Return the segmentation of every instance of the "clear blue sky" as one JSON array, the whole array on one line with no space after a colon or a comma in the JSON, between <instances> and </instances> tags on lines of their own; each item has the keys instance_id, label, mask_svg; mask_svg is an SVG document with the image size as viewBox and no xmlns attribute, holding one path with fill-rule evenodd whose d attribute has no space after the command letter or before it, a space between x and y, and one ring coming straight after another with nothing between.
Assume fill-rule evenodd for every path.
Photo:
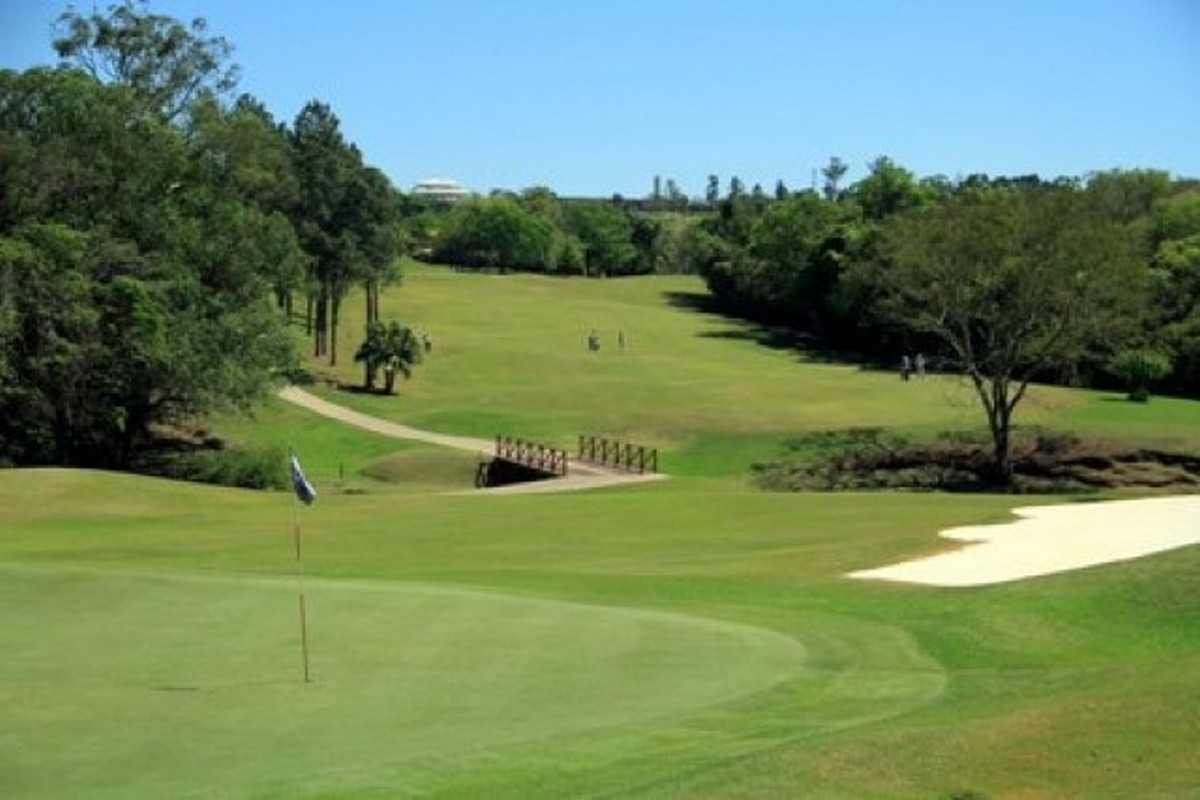
<instances>
[{"instance_id":1,"label":"clear blue sky","mask_svg":"<svg viewBox=\"0 0 1200 800\"><path fill-rule=\"evenodd\" d=\"M547 185L561 194L646 196L656 175L674 179L687 194L702 195L709 173L772 190L778 178L794 189L809 186L813 170L835 155L850 165L849 181L863 176L867 162L884 154L919 175L1074 175L1114 168L1151 167L1200 178L1200 0L374 0L151 0L152 10L186 20L199 15L232 43L243 74L240 88L261 98L278 118L289 121L313 97L331 104L349 138L403 190L430 176L455 178L474 191ZM48 0L5 0L0 6L0 65L19 69L54 62L49 25L66 4Z\"/></svg>"}]
</instances>

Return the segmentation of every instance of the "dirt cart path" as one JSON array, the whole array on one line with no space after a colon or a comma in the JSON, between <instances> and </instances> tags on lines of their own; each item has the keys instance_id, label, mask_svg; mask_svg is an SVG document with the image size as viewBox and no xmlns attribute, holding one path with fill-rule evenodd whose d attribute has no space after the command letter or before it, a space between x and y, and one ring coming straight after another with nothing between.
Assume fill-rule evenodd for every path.
<instances>
[{"instance_id":1,"label":"dirt cart path","mask_svg":"<svg viewBox=\"0 0 1200 800\"><path fill-rule=\"evenodd\" d=\"M451 448L473 452L485 457L493 452L494 444L491 440L429 432L364 414L328 401L294 386L288 386L277 393L280 398L318 414L362 429L393 438L418 441ZM638 474L571 461L568 476L463 493L468 494L522 494L567 491L649 482L666 478L662 473Z\"/></svg>"}]
</instances>

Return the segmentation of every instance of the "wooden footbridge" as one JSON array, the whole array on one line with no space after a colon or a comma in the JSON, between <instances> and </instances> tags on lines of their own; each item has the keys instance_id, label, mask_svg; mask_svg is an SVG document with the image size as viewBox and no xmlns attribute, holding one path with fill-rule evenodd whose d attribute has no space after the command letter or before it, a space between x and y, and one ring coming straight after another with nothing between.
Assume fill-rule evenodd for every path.
<instances>
[{"instance_id":1,"label":"wooden footbridge","mask_svg":"<svg viewBox=\"0 0 1200 800\"><path fill-rule=\"evenodd\" d=\"M570 470L571 455L565 450L519 438L497 435L492 460L479 463L475 483L478 488L500 486L515 483L567 476ZM580 435L575 460L581 463L607 470L642 474L658 472L658 454L656 449L608 438Z\"/></svg>"}]
</instances>

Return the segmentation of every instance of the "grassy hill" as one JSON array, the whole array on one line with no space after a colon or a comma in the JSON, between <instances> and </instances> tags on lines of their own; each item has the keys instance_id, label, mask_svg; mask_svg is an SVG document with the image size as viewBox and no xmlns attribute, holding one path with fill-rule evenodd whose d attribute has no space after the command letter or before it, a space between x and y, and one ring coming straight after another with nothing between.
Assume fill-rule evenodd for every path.
<instances>
[{"instance_id":1,"label":"grassy hill","mask_svg":"<svg viewBox=\"0 0 1200 800\"><path fill-rule=\"evenodd\" d=\"M686 275L588 282L528 275L481 275L410 264L405 285L384 295L383 318L396 318L432 336L435 350L411 382L399 384L400 398L325 391L325 396L372 414L428 429L486 437L510 433L571 449L580 433L617 436L667 450L673 473L743 476L750 461L776 453L783 438L802 432L863 426L893 428L927 436L942 430L986 429L972 387L961 377L939 376L903 383L895 372L814 359L793 348L768 345L781 337L776 332L702 311L706 295L700 280ZM1159 397L1146 406L1122 402L1117 395L1036 386L1017 411L1017 425L1043 425L1093 435L1117 435L1200 448L1200 404ZM362 302L352 297L344 307L337 369L318 366L325 377L352 384L362 381L352 355L362 337ZM584 343L594 329L603 343L599 353L588 353Z\"/></svg>"},{"instance_id":2,"label":"grassy hill","mask_svg":"<svg viewBox=\"0 0 1200 800\"><path fill-rule=\"evenodd\" d=\"M447 433L520 435L571 448L579 432L619 436L660 447L671 481L636 488L550 496L465 496L475 457L376 437L274 402L252 420L220 420L217 432L245 442L296 446L321 494L313 507L295 510L290 497L80 470L0 471L0 726L0 795L7 797L391 797L395 796L932 797L1188 796L1200 782L1194 739L1200 692L1200 548L1003 586L950 591L849 581L844 572L933 551L940 528L1008 519L1011 497L919 494L764 494L747 486L746 469L798 431L877 425L921 434L980 425L968 388L952 376L903 383L892 373L818 361L766 344L772 333L698 311L699 282L681 277L588 282L524 276L483 276L418 266L385 299L384 313L432 334L435 350L394 398L315 389L366 412ZM1019 412L1021 423L1200 448L1200 404L1157 398L1143 407L1099 394L1039 387ZM303 528L313 683L300 681L292 526ZM357 380L358 299L349 299L335 379ZM599 354L584 347L593 328L603 336Z\"/></svg>"}]
</instances>

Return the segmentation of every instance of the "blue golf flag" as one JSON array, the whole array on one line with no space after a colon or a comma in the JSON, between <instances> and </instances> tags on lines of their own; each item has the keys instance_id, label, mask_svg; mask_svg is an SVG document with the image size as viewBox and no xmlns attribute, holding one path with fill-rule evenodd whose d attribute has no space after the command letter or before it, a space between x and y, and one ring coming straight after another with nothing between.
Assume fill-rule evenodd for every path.
<instances>
[{"instance_id":1,"label":"blue golf flag","mask_svg":"<svg viewBox=\"0 0 1200 800\"><path fill-rule=\"evenodd\" d=\"M317 493L315 489L305 476L297 457L293 454L290 460L290 470L292 483L295 493L299 500L307 504L311 504L315 498Z\"/></svg>"}]
</instances>

